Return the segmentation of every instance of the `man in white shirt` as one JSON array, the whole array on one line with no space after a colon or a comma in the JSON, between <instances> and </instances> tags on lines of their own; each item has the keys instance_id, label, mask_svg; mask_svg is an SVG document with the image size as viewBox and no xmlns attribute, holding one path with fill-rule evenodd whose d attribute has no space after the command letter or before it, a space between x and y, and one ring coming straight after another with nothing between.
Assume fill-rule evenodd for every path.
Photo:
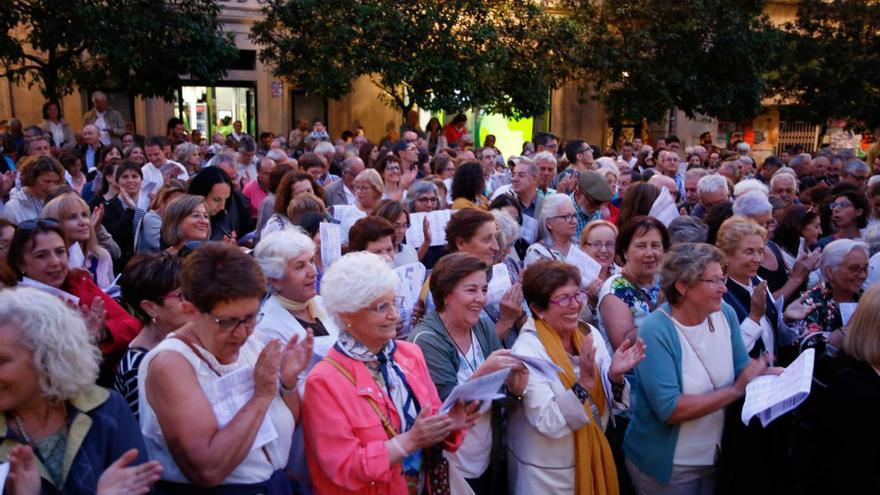
<instances>
[{"instance_id":1,"label":"man in white shirt","mask_svg":"<svg viewBox=\"0 0 880 495\"><path fill-rule=\"evenodd\" d=\"M241 120L236 120L233 124L233 132L227 136L235 141L240 143L243 137L248 135L242 132L243 126Z\"/></svg>"},{"instance_id":2,"label":"man in white shirt","mask_svg":"<svg viewBox=\"0 0 880 495\"><path fill-rule=\"evenodd\" d=\"M127 131L125 121L119 112L113 109L109 108L107 97L103 92L95 91L92 96L94 108L88 112L83 117L83 124L94 124L98 129L100 133L100 142L104 145L114 144L121 147L121 138Z\"/></svg>"},{"instance_id":3,"label":"man in white shirt","mask_svg":"<svg viewBox=\"0 0 880 495\"><path fill-rule=\"evenodd\" d=\"M621 154L618 158L618 160L626 161L631 168L634 167L637 161L637 158L634 154L634 150L632 142L625 142L621 148Z\"/></svg>"},{"instance_id":4,"label":"man in white shirt","mask_svg":"<svg viewBox=\"0 0 880 495\"><path fill-rule=\"evenodd\" d=\"M152 198L158 190L164 183L164 177L161 169L168 164L176 166L177 170L176 178L183 181L188 181L189 175L185 167L178 163L167 159L164 153L163 149L165 142L164 138L155 136L148 139L145 145L144 150L146 157L150 161L141 168L143 177L140 197L148 198Z\"/></svg>"},{"instance_id":5,"label":"man in white shirt","mask_svg":"<svg viewBox=\"0 0 880 495\"><path fill-rule=\"evenodd\" d=\"M100 136L100 130L95 124L86 124L83 129L82 134L85 145L78 148L83 157L86 174L90 174L94 172L98 165L98 153L101 147Z\"/></svg>"}]
</instances>

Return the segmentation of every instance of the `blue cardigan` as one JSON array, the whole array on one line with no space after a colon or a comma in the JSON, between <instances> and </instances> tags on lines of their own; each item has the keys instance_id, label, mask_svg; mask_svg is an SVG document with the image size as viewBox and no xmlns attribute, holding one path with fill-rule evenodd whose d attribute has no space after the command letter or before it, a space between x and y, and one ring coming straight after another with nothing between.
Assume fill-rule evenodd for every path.
<instances>
[{"instance_id":1,"label":"blue cardigan","mask_svg":"<svg viewBox=\"0 0 880 495\"><path fill-rule=\"evenodd\" d=\"M645 342L647 350L645 359L635 368L636 382L634 389L633 416L625 435L623 446L627 459L645 473L663 484L669 483L679 429L679 425L666 423L675 410L678 398L682 393L682 357L679 337L671 320L662 311L655 311L644 319L637 333ZM728 304L722 302L722 311L726 317L730 328L734 369L736 376L747 366L749 359L742 341L737 314ZM672 310L667 303L660 307L668 313Z\"/></svg>"}]
</instances>

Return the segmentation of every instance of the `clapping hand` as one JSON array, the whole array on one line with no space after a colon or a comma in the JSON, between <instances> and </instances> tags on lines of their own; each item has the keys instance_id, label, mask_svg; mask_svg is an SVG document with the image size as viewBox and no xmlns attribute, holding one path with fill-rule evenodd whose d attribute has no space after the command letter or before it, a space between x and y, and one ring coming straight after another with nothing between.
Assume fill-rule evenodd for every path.
<instances>
[{"instance_id":1,"label":"clapping hand","mask_svg":"<svg viewBox=\"0 0 880 495\"><path fill-rule=\"evenodd\" d=\"M78 310L84 321L89 332L96 342L101 342L104 338L106 334L105 324L107 315L103 300L99 297L94 298L90 307L81 306Z\"/></svg>"},{"instance_id":2,"label":"clapping hand","mask_svg":"<svg viewBox=\"0 0 880 495\"><path fill-rule=\"evenodd\" d=\"M9 457L10 469L8 477L9 484L5 493L12 495L30 495L39 494L41 490L41 479L32 448L28 445L17 445L10 450Z\"/></svg>"},{"instance_id":3,"label":"clapping hand","mask_svg":"<svg viewBox=\"0 0 880 495\"><path fill-rule=\"evenodd\" d=\"M100 225L101 225L105 211L104 205L99 203L94 209L91 214L91 225L93 230L97 230Z\"/></svg>"},{"instance_id":4,"label":"clapping hand","mask_svg":"<svg viewBox=\"0 0 880 495\"><path fill-rule=\"evenodd\" d=\"M280 378L285 387L291 388L288 384L296 384L299 375L308 365L312 358L314 339L313 332L309 328L305 337L301 339L297 336L293 336L284 347L281 353L281 367Z\"/></svg>"},{"instance_id":5,"label":"clapping hand","mask_svg":"<svg viewBox=\"0 0 880 495\"><path fill-rule=\"evenodd\" d=\"M137 458L138 449L130 449L106 469L101 475L98 481L97 495L142 495L150 492L153 484L161 478L162 466L158 461L149 461L136 466L126 467Z\"/></svg>"},{"instance_id":6,"label":"clapping hand","mask_svg":"<svg viewBox=\"0 0 880 495\"><path fill-rule=\"evenodd\" d=\"M787 306L783 314L784 321L789 322L799 321L804 319L818 307L818 304L813 302L807 303L806 300L808 296L806 292L797 299Z\"/></svg>"},{"instance_id":7,"label":"clapping hand","mask_svg":"<svg viewBox=\"0 0 880 495\"><path fill-rule=\"evenodd\" d=\"M580 370L578 383L586 390L591 390L595 386L595 382L597 378L597 368L595 360L595 354L596 350L593 341L592 333L584 337L578 357L579 370Z\"/></svg>"},{"instance_id":8,"label":"clapping hand","mask_svg":"<svg viewBox=\"0 0 880 495\"><path fill-rule=\"evenodd\" d=\"M634 345L628 337L621 344L613 354L609 371L609 379L615 383L621 383L625 373L631 370L645 358L646 345L641 338L636 338Z\"/></svg>"},{"instance_id":9,"label":"clapping hand","mask_svg":"<svg viewBox=\"0 0 880 495\"><path fill-rule=\"evenodd\" d=\"M467 402L459 401L455 405L447 414L451 420L452 418L451 431L455 431L459 430L472 428L476 423L480 415L480 401Z\"/></svg>"}]
</instances>

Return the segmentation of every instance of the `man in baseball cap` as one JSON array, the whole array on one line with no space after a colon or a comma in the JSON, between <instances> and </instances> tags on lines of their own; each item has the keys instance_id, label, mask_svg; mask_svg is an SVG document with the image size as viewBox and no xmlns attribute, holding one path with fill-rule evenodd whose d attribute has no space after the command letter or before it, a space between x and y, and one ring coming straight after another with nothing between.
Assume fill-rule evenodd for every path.
<instances>
[{"instance_id":1,"label":"man in baseball cap","mask_svg":"<svg viewBox=\"0 0 880 495\"><path fill-rule=\"evenodd\" d=\"M581 233L586 225L591 221L603 219L602 208L605 205L611 200L613 195L603 176L597 172L591 171L585 171L580 173L575 190L571 195L575 208L577 224L576 238L580 238Z\"/></svg>"}]
</instances>

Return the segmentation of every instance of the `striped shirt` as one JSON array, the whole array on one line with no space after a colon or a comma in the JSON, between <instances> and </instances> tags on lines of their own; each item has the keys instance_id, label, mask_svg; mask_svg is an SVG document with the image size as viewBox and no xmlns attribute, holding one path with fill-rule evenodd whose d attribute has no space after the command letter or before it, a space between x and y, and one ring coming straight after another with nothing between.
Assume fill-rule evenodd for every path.
<instances>
[{"instance_id":1,"label":"striped shirt","mask_svg":"<svg viewBox=\"0 0 880 495\"><path fill-rule=\"evenodd\" d=\"M117 370L114 381L114 387L124 398L133 412L135 419L139 420L138 391L138 370L144 357L148 353L148 349L140 347L129 347L120 361Z\"/></svg>"}]
</instances>

